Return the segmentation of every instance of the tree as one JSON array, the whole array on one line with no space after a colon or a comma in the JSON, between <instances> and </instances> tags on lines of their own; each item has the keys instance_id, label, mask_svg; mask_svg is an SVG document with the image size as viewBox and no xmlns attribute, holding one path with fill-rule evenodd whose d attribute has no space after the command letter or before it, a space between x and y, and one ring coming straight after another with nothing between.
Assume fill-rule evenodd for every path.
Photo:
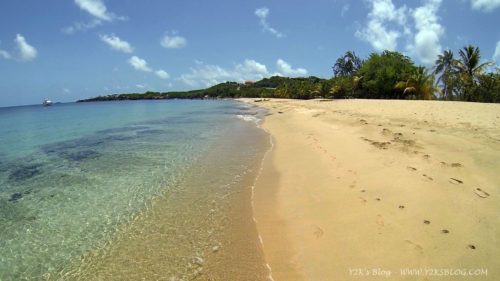
<instances>
[{"instance_id":1,"label":"tree","mask_svg":"<svg viewBox=\"0 0 500 281\"><path fill-rule=\"evenodd\" d=\"M435 62L434 74L439 75L437 82L443 82L443 98L449 100L453 99L453 84L452 82L454 73L453 72L455 64L454 55L451 50L445 50L442 55L441 53Z\"/></svg>"},{"instance_id":2,"label":"tree","mask_svg":"<svg viewBox=\"0 0 500 281\"><path fill-rule=\"evenodd\" d=\"M479 48L470 45L463 47L459 52L460 59L456 61L456 66L455 66L459 80L462 84L462 99L469 101L473 101L472 92L472 88L477 84L479 75L482 75L487 67L493 64L490 62L480 63L481 57Z\"/></svg>"},{"instance_id":3,"label":"tree","mask_svg":"<svg viewBox=\"0 0 500 281\"><path fill-rule=\"evenodd\" d=\"M353 89L353 80L351 77L343 76L340 76L332 78L332 85L330 89L331 95L336 99L352 97Z\"/></svg>"},{"instance_id":4,"label":"tree","mask_svg":"<svg viewBox=\"0 0 500 281\"><path fill-rule=\"evenodd\" d=\"M376 53L372 53L368 59L364 63L357 75L362 78L359 92L359 97L364 98L375 98L400 99L405 97L401 91L394 89L394 85L401 81L405 81L409 79L411 75L415 73L416 67L411 59L398 52L385 51L380 54Z\"/></svg>"},{"instance_id":5,"label":"tree","mask_svg":"<svg viewBox=\"0 0 500 281\"><path fill-rule=\"evenodd\" d=\"M343 56L337 59L333 67L332 66L333 72L335 77L340 76L353 76L361 67L363 63L363 61L357 56L356 56L355 52L347 51Z\"/></svg>"},{"instance_id":6,"label":"tree","mask_svg":"<svg viewBox=\"0 0 500 281\"><path fill-rule=\"evenodd\" d=\"M500 71L497 71L497 73L491 73L483 74L478 76L478 83L472 87L472 97L475 98L471 101L483 102L496 103L500 103Z\"/></svg>"},{"instance_id":7,"label":"tree","mask_svg":"<svg viewBox=\"0 0 500 281\"><path fill-rule=\"evenodd\" d=\"M429 100L433 98L435 92L439 91L438 87L435 84L435 79L433 75L428 73L425 67L420 66L416 70L406 81L400 81L395 85L395 89L403 92L403 97L407 98L411 96L415 97L417 99Z\"/></svg>"}]
</instances>

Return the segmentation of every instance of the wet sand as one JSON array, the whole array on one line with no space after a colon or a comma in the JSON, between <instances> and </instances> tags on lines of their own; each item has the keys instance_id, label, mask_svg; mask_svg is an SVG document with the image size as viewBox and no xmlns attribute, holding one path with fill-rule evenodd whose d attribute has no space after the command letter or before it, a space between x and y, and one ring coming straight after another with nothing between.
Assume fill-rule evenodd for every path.
<instances>
[{"instance_id":1,"label":"wet sand","mask_svg":"<svg viewBox=\"0 0 500 281\"><path fill-rule=\"evenodd\" d=\"M265 157L263 169L257 180L254 190L254 211L265 257L271 268L273 280L499 280L500 276L500 155L500 105L456 102L421 101L351 100L319 101L274 100L258 102L249 99L243 101L271 109L263 126L272 136L274 147Z\"/></svg>"}]
</instances>

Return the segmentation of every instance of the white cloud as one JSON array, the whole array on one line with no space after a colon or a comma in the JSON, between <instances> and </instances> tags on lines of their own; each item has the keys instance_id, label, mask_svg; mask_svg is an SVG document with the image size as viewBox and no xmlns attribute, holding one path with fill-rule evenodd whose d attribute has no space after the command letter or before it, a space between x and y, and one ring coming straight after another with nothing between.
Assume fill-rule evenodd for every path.
<instances>
[{"instance_id":1,"label":"white cloud","mask_svg":"<svg viewBox=\"0 0 500 281\"><path fill-rule=\"evenodd\" d=\"M95 28L103 24L103 22L111 22L115 20L125 20L126 18L122 16L118 16L108 11L105 5L102 0L74 0L75 4L81 9L85 11L91 15L93 19L87 23L83 22L75 22L71 25L63 28L62 31L67 34L72 34L78 31L84 31Z\"/></svg>"},{"instance_id":2,"label":"white cloud","mask_svg":"<svg viewBox=\"0 0 500 281\"><path fill-rule=\"evenodd\" d=\"M499 40L496 45L495 51L493 56L493 60L495 60L500 66L500 40Z\"/></svg>"},{"instance_id":3,"label":"white cloud","mask_svg":"<svg viewBox=\"0 0 500 281\"><path fill-rule=\"evenodd\" d=\"M140 84L136 84L135 86L140 89L143 89L147 87L146 85Z\"/></svg>"},{"instance_id":4,"label":"white cloud","mask_svg":"<svg viewBox=\"0 0 500 281\"><path fill-rule=\"evenodd\" d=\"M276 64L279 72L286 76L303 76L307 74L308 72L307 70L303 68L299 68L293 69L291 65L285 61L281 59L278 59Z\"/></svg>"},{"instance_id":5,"label":"white cloud","mask_svg":"<svg viewBox=\"0 0 500 281\"><path fill-rule=\"evenodd\" d=\"M170 76L165 70L159 69L155 71L150 67L148 66L147 61L136 56L133 56L129 58L128 63L135 69L139 71L148 72L154 74L158 77L162 79L166 79L170 78Z\"/></svg>"},{"instance_id":6,"label":"white cloud","mask_svg":"<svg viewBox=\"0 0 500 281\"><path fill-rule=\"evenodd\" d=\"M341 11L341 16L344 17L344 15L348 12L350 8L350 4L348 3L347 3L343 5Z\"/></svg>"},{"instance_id":7,"label":"white cloud","mask_svg":"<svg viewBox=\"0 0 500 281\"><path fill-rule=\"evenodd\" d=\"M15 40L14 40L17 46L18 56L19 60L25 61L29 61L35 59L37 55L37 50L32 45L28 44L26 40L21 34L17 34Z\"/></svg>"},{"instance_id":8,"label":"white cloud","mask_svg":"<svg viewBox=\"0 0 500 281\"><path fill-rule=\"evenodd\" d=\"M179 80L188 85L193 87L198 86L203 86L208 87L222 82L231 80L232 75L229 71L224 69L219 66L215 65L207 65L203 64L198 64L194 67L190 68L190 73L182 74Z\"/></svg>"},{"instance_id":9,"label":"white cloud","mask_svg":"<svg viewBox=\"0 0 500 281\"><path fill-rule=\"evenodd\" d=\"M73 34L78 31L84 31L95 28L96 27L102 25L102 21L98 19L93 19L93 20L87 23L81 22L77 22L73 23L73 25L66 27L63 28L62 31L67 34Z\"/></svg>"},{"instance_id":10,"label":"white cloud","mask_svg":"<svg viewBox=\"0 0 500 281\"><path fill-rule=\"evenodd\" d=\"M6 52L8 51L2 50L0 48L0 58L8 59L12 58L11 57L10 53Z\"/></svg>"},{"instance_id":11,"label":"white cloud","mask_svg":"<svg viewBox=\"0 0 500 281\"><path fill-rule=\"evenodd\" d=\"M126 41L122 40L118 37L114 35L99 35L100 39L111 47L112 49L126 53L132 53L133 49L130 44Z\"/></svg>"},{"instance_id":12,"label":"white cloud","mask_svg":"<svg viewBox=\"0 0 500 281\"><path fill-rule=\"evenodd\" d=\"M251 59L247 59L242 63L236 64L233 69L226 69L217 65L209 65L199 61L196 61L196 66L189 69L191 73L183 74L177 79L188 85L194 87L199 87L201 86L206 87L228 81L233 81L242 82L246 80L259 80L270 75L265 65Z\"/></svg>"},{"instance_id":13,"label":"white cloud","mask_svg":"<svg viewBox=\"0 0 500 281\"><path fill-rule=\"evenodd\" d=\"M486 11L488 12L500 7L500 0L471 0L471 5L473 9Z\"/></svg>"},{"instance_id":14,"label":"white cloud","mask_svg":"<svg viewBox=\"0 0 500 281\"><path fill-rule=\"evenodd\" d=\"M173 49L183 48L187 45L187 41L184 37L177 35L174 31L173 34L169 35L165 35L161 40L160 42L161 46L166 48Z\"/></svg>"},{"instance_id":15,"label":"white cloud","mask_svg":"<svg viewBox=\"0 0 500 281\"><path fill-rule=\"evenodd\" d=\"M188 85L194 87L208 87L222 82L231 81L242 82L246 80L251 80L256 81L274 75L298 76L307 74L307 70L301 68L293 69L289 64L282 60L278 60L277 64L278 70L282 73L271 73L265 65L252 59L245 59L242 63L238 63L231 69L227 69L217 65L211 65L198 61L195 62L197 66L190 68L190 73L183 74L177 79Z\"/></svg>"},{"instance_id":16,"label":"white cloud","mask_svg":"<svg viewBox=\"0 0 500 281\"><path fill-rule=\"evenodd\" d=\"M159 77L163 79L167 79L171 77L170 76L166 71L160 69L160 70L155 71L155 74Z\"/></svg>"},{"instance_id":17,"label":"white cloud","mask_svg":"<svg viewBox=\"0 0 500 281\"><path fill-rule=\"evenodd\" d=\"M263 7L258 9L254 12L256 16L260 19L260 23L264 31L269 32L274 35L278 38L280 38L286 36L282 33L271 27L267 21L267 18L269 14L269 10L267 7Z\"/></svg>"},{"instance_id":18,"label":"white cloud","mask_svg":"<svg viewBox=\"0 0 500 281\"><path fill-rule=\"evenodd\" d=\"M247 59L241 64L236 65L235 69L238 74L243 77L243 76L247 77L244 79L261 79L269 75L269 73L266 66L254 60L250 59Z\"/></svg>"},{"instance_id":19,"label":"white cloud","mask_svg":"<svg viewBox=\"0 0 500 281\"><path fill-rule=\"evenodd\" d=\"M391 0L367 0L373 6L368 16L368 22L365 28L356 31L355 36L371 44L373 48L378 51L389 50L396 50L397 46L397 40L401 35L400 29L402 29L404 34L408 34L409 30L406 24L406 19L407 9L405 5L397 9ZM398 30L388 28L389 23L395 23Z\"/></svg>"},{"instance_id":20,"label":"white cloud","mask_svg":"<svg viewBox=\"0 0 500 281\"><path fill-rule=\"evenodd\" d=\"M111 13L108 12L106 7L102 1L100 0L75 0L75 2L78 6L81 9L87 12L93 16L101 20L108 21L112 21L115 16Z\"/></svg>"},{"instance_id":21,"label":"white cloud","mask_svg":"<svg viewBox=\"0 0 500 281\"><path fill-rule=\"evenodd\" d=\"M152 70L147 64L147 62L143 59L140 58L136 56L132 56L128 61L129 64L133 66L136 70L147 72L151 72Z\"/></svg>"},{"instance_id":22,"label":"white cloud","mask_svg":"<svg viewBox=\"0 0 500 281\"><path fill-rule=\"evenodd\" d=\"M426 0L423 6L419 7L412 11L412 15L415 22L416 33L412 43L407 46L407 49L412 53L423 63L429 65L433 64L435 60L442 50L442 46L440 44L440 37L444 34L444 29L439 22L439 19L437 13L441 4L442 0Z\"/></svg>"}]
</instances>

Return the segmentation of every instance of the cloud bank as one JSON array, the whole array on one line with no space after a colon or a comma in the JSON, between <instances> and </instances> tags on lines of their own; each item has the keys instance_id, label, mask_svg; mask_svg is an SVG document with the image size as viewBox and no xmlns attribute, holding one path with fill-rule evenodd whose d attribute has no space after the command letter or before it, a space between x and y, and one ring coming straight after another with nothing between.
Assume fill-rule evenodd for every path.
<instances>
[{"instance_id":1,"label":"cloud bank","mask_svg":"<svg viewBox=\"0 0 500 281\"><path fill-rule=\"evenodd\" d=\"M368 20L366 27L356 31L355 36L362 40L371 44L374 49L378 51L389 50L396 50L397 46L397 40L401 35L400 29L403 28L405 33L407 33L406 22L406 15L408 10L405 5L397 9L391 0L368 0L371 6L371 10L367 16ZM395 24L392 28L388 25L391 23Z\"/></svg>"},{"instance_id":2,"label":"cloud bank","mask_svg":"<svg viewBox=\"0 0 500 281\"><path fill-rule=\"evenodd\" d=\"M277 67L279 72L286 76L296 77L297 76L303 76L307 74L308 72L307 70L303 68L299 68L293 69L291 65L283 60L282 59L278 59L277 62Z\"/></svg>"},{"instance_id":3,"label":"cloud bank","mask_svg":"<svg viewBox=\"0 0 500 281\"><path fill-rule=\"evenodd\" d=\"M415 22L415 27L417 31L413 39L413 43L408 45L407 49L414 53L421 62L428 65L433 64L442 50L442 46L440 44L440 38L444 33L444 29L440 23L437 14L439 8L443 0L426 0L423 6L419 7L412 11L412 15Z\"/></svg>"},{"instance_id":4,"label":"cloud bank","mask_svg":"<svg viewBox=\"0 0 500 281\"><path fill-rule=\"evenodd\" d=\"M281 59L277 60L277 70L280 72L270 72L265 64L260 63L252 59L245 59L242 63L238 63L231 69L227 69L217 65L212 65L197 61L195 67L190 68L190 72L181 75L178 79L185 84L192 87L207 87L228 81L233 81L242 82L246 80L258 80L275 75L298 76L306 75L308 71L303 68L299 68L293 69L289 63Z\"/></svg>"},{"instance_id":5,"label":"cloud bank","mask_svg":"<svg viewBox=\"0 0 500 281\"><path fill-rule=\"evenodd\" d=\"M403 38L406 42L406 51L414 56L421 62L428 65L434 63L437 56L442 50L440 40L444 33L445 29L441 24L438 12L442 4L442 0L423 0L422 5L414 9L410 9L405 5L398 7L395 6L392 0L367 0L370 5L371 9L367 16L368 20L365 27L359 29L355 32L355 36L371 45L377 51L381 51L388 50L393 51L398 50L398 40Z\"/></svg>"}]
</instances>

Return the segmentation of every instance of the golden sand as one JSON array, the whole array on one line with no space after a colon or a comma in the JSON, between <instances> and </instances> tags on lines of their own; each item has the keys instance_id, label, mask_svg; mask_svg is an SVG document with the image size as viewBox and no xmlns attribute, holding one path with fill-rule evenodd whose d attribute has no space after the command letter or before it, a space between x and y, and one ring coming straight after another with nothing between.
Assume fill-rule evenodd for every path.
<instances>
[{"instance_id":1,"label":"golden sand","mask_svg":"<svg viewBox=\"0 0 500 281\"><path fill-rule=\"evenodd\" d=\"M272 135L274 146L265 158L262 172L255 183L254 210L258 231L262 238L265 257L271 268L273 280L500 280L500 105L456 102L422 101L352 100L319 101L273 100L256 103L250 99L244 101L271 109L263 126ZM404 274L412 269L413 276Z\"/></svg>"}]
</instances>

